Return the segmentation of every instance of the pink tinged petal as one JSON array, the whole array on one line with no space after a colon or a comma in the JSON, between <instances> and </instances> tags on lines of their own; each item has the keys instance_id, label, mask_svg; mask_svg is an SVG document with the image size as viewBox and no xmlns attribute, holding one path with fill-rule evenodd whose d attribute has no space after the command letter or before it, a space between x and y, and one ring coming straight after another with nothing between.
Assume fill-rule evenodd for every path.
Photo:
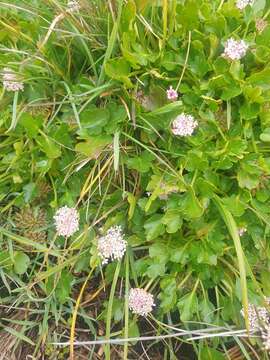
<instances>
[{"instance_id":1,"label":"pink tinged petal","mask_svg":"<svg viewBox=\"0 0 270 360\"><path fill-rule=\"evenodd\" d=\"M167 91L167 98L170 100L175 100L178 98L178 94L177 91L172 88L172 87L171 85Z\"/></svg>"},{"instance_id":2,"label":"pink tinged petal","mask_svg":"<svg viewBox=\"0 0 270 360\"><path fill-rule=\"evenodd\" d=\"M138 288L132 288L131 290L130 288L129 299L129 307L131 311L135 314L143 316L147 316L153 309L154 305L155 307L153 295L147 292L146 290Z\"/></svg>"},{"instance_id":3,"label":"pink tinged petal","mask_svg":"<svg viewBox=\"0 0 270 360\"><path fill-rule=\"evenodd\" d=\"M126 249L127 243L124 239L121 226L113 226L108 230L106 234L98 239L97 250L98 248L98 253L102 260L102 263L105 264L109 262L110 260L112 261L117 260L121 260L125 253Z\"/></svg>"},{"instance_id":4,"label":"pink tinged petal","mask_svg":"<svg viewBox=\"0 0 270 360\"><path fill-rule=\"evenodd\" d=\"M194 131L198 125L198 123L194 118L193 116L188 114L183 113L179 115L178 115L174 121L173 121L171 130L174 135L183 137L192 135Z\"/></svg>"},{"instance_id":5,"label":"pink tinged petal","mask_svg":"<svg viewBox=\"0 0 270 360\"><path fill-rule=\"evenodd\" d=\"M66 206L63 207L59 209L58 209L54 217L57 234L61 236L68 237L72 236L79 228L79 215L76 209L74 208L70 208Z\"/></svg>"}]
</instances>

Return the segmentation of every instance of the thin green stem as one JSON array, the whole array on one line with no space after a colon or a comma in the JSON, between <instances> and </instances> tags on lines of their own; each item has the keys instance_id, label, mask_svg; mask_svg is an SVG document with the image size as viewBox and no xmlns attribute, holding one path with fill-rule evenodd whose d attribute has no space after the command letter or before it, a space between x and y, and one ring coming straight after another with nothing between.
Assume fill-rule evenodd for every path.
<instances>
[{"instance_id":1,"label":"thin green stem","mask_svg":"<svg viewBox=\"0 0 270 360\"><path fill-rule=\"evenodd\" d=\"M112 312L114 296L117 282L121 266L121 262L118 262L116 267L112 284L110 294L108 305L107 315L106 324L106 340L110 340L111 330L111 326ZM105 358L106 360L110 360L110 346L109 344L105 346Z\"/></svg>"},{"instance_id":2,"label":"thin green stem","mask_svg":"<svg viewBox=\"0 0 270 360\"><path fill-rule=\"evenodd\" d=\"M167 25L168 19L168 0L163 0L163 49L166 45L167 34L167 30L168 24Z\"/></svg>"},{"instance_id":3,"label":"thin green stem","mask_svg":"<svg viewBox=\"0 0 270 360\"><path fill-rule=\"evenodd\" d=\"M178 83L176 89L176 91L178 91L182 81L184 74L186 70L189 56L191 43L191 31L189 31L188 34L188 44L186 56L182 72Z\"/></svg>"},{"instance_id":4,"label":"thin green stem","mask_svg":"<svg viewBox=\"0 0 270 360\"><path fill-rule=\"evenodd\" d=\"M128 304L129 290L129 255L127 250L126 254L125 279L125 321L124 334L124 338L128 338L129 330L129 308ZM124 360L128 360L128 344L127 341L124 345L124 351L123 358Z\"/></svg>"},{"instance_id":5,"label":"thin green stem","mask_svg":"<svg viewBox=\"0 0 270 360\"><path fill-rule=\"evenodd\" d=\"M227 128L229 131L231 124L231 102L229 99L227 102Z\"/></svg>"}]
</instances>

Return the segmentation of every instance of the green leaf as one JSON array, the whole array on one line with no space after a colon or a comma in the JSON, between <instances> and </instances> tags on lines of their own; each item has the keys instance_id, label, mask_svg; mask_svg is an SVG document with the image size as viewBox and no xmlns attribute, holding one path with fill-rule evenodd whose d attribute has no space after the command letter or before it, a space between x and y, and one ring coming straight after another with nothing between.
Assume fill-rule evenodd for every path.
<instances>
[{"instance_id":1,"label":"green leaf","mask_svg":"<svg viewBox=\"0 0 270 360\"><path fill-rule=\"evenodd\" d=\"M240 86L235 85L231 84L228 88L224 89L221 95L221 99L225 100L226 101L238 96L239 95L242 93L242 90Z\"/></svg>"},{"instance_id":2,"label":"green leaf","mask_svg":"<svg viewBox=\"0 0 270 360\"><path fill-rule=\"evenodd\" d=\"M197 28L199 21L198 6L198 2L194 1L195 0L191 0L182 5L177 8L178 12L178 22L187 30L192 30L196 28Z\"/></svg>"},{"instance_id":3,"label":"green leaf","mask_svg":"<svg viewBox=\"0 0 270 360\"><path fill-rule=\"evenodd\" d=\"M180 314L181 321L183 321L183 322L192 320L193 316L197 311L198 306L196 293L194 292L192 292L187 294L178 301L177 306L179 310Z\"/></svg>"},{"instance_id":4,"label":"green leaf","mask_svg":"<svg viewBox=\"0 0 270 360\"><path fill-rule=\"evenodd\" d=\"M256 73L252 74L247 80L250 84L254 86L258 86L264 89L265 90L269 90L270 88L270 68L268 67L261 71Z\"/></svg>"},{"instance_id":5,"label":"green leaf","mask_svg":"<svg viewBox=\"0 0 270 360\"><path fill-rule=\"evenodd\" d=\"M59 146L60 145L58 145L48 137L43 135L36 138L36 140L41 150L42 151L46 154L49 159L55 159L61 156L61 150Z\"/></svg>"},{"instance_id":6,"label":"green leaf","mask_svg":"<svg viewBox=\"0 0 270 360\"><path fill-rule=\"evenodd\" d=\"M190 189L184 196L182 201L181 206L185 214L190 218L197 218L203 215L204 210L197 197L192 189Z\"/></svg>"},{"instance_id":7,"label":"green leaf","mask_svg":"<svg viewBox=\"0 0 270 360\"><path fill-rule=\"evenodd\" d=\"M165 230L165 227L163 223L162 222L162 215L158 214L156 214L151 217L145 222L144 227L146 234L147 241L153 240L154 239L163 234L164 234Z\"/></svg>"},{"instance_id":8,"label":"green leaf","mask_svg":"<svg viewBox=\"0 0 270 360\"><path fill-rule=\"evenodd\" d=\"M256 103L249 103L245 102L240 108L240 113L242 118L248 120L252 119L257 117L260 112L261 108L260 104Z\"/></svg>"},{"instance_id":9,"label":"green leaf","mask_svg":"<svg viewBox=\"0 0 270 360\"><path fill-rule=\"evenodd\" d=\"M177 300L177 292L176 294L177 288L176 281L175 277L167 277L161 281L160 284L162 291L159 297L161 301L160 306L163 310L165 314L166 313L170 311L175 305Z\"/></svg>"},{"instance_id":10,"label":"green leaf","mask_svg":"<svg viewBox=\"0 0 270 360\"><path fill-rule=\"evenodd\" d=\"M264 9L266 5L266 0L256 0L252 5L252 10L254 14L256 14L263 10L264 10Z\"/></svg>"},{"instance_id":11,"label":"green leaf","mask_svg":"<svg viewBox=\"0 0 270 360\"><path fill-rule=\"evenodd\" d=\"M20 125L22 125L25 130L27 134L30 138L34 138L37 136L43 120L41 116L37 116L34 118L31 114L27 113L23 113L20 118L20 122L19 120Z\"/></svg>"},{"instance_id":12,"label":"green leaf","mask_svg":"<svg viewBox=\"0 0 270 360\"><path fill-rule=\"evenodd\" d=\"M242 188L246 188L250 190L251 190L257 187L260 181L257 175L258 174L251 174L243 169L240 169L237 174L237 179L240 187Z\"/></svg>"},{"instance_id":13,"label":"green leaf","mask_svg":"<svg viewBox=\"0 0 270 360\"><path fill-rule=\"evenodd\" d=\"M140 333L139 328L136 321L129 321L128 332L130 338L136 338L140 337ZM135 345L137 342L138 341L135 341L131 342L131 344Z\"/></svg>"},{"instance_id":14,"label":"green leaf","mask_svg":"<svg viewBox=\"0 0 270 360\"><path fill-rule=\"evenodd\" d=\"M146 273L149 278L153 279L159 276L163 276L165 273L165 264L163 263L153 263L153 264L149 266Z\"/></svg>"},{"instance_id":15,"label":"green leaf","mask_svg":"<svg viewBox=\"0 0 270 360\"><path fill-rule=\"evenodd\" d=\"M270 128L266 128L262 134L260 136L260 140L264 142L270 142Z\"/></svg>"},{"instance_id":16,"label":"green leaf","mask_svg":"<svg viewBox=\"0 0 270 360\"><path fill-rule=\"evenodd\" d=\"M75 147L75 150L91 158L97 158L101 152L104 147L113 142L111 136L101 135L99 136L88 137L87 141L78 143Z\"/></svg>"},{"instance_id":17,"label":"green leaf","mask_svg":"<svg viewBox=\"0 0 270 360\"><path fill-rule=\"evenodd\" d=\"M159 241L157 242L156 242L152 245L149 248L149 254L150 258L154 258L160 262L161 263L165 263L167 260L169 256L169 252L164 250L168 250L166 248L166 243Z\"/></svg>"},{"instance_id":18,"label":"green leaf","mask_svg":"<svg viewBox=\"0 0 270 360\"><path fill-rule=\"evenodd\" d=\"M131 217L133 217L136 205L137 199L132 193L128 193L127 198L129 205L128 218L131 219L133 218Z\"/></svg>"},{"instance_id":19,"label":"green leaf","mask_svg":"<svg viewBox=\"0 0 270 360\"><path fill-rule=\"evenodd\" d=\"M181 216L179 212L175 210L168 210L162 219L163 224L166 225L166 231L169 233L174 233L178 231L182 226L183 221Z\"/></svg>"},{"instance_id":20,"label":"green leaf","mask_svg":"<svg viewBox=\"0 0 270 360\"><path fill-rule=\"evenodd\" d=\"M30 264L30 259L25 253L21 252L15 252L14 255L14 272L20 275L24 274L27 270L27 269Z\"/></svg>"},{"instance_id":21,"label":"green leaf","mask_svg":"<svg viewBox=\"0 0 270 360\"><path fill-rule=\"evenodd\" d=\"M203 360L225 360L225 359L224 355L220 352L212 348L206 347L205 347L201 349L200 355L200 359Z\"/></svg>"},{"instance_id":22,"label":"green leaf","mask_svg":"<svg viewBox=\"0 0 270 360\"><path fill-rule=\"evenodd\" d=\"M144 173L149 171L153 160L154 160L154 156L150 153L147 151L143 151L140 156L134 157L133 158L129 157L126 161L128 168L137 170L139 172Z\"/></svg>"},{"instance_id":23,"label":"green leaf","mask_svg":"<svg viewBox=\"0 0 270 360\"><path fill-rule=\"evenodd\" d=\"M108 122L110 117L110 113L108 109L96 108L95 106L91 106L82 112L81 111L80 117L81 125L83 129L87 129L88 132L90 136L94 134L99 134L102 130L102 129ZM78 133L80 134L80 130Z\"/></svg>"},{"instance_id":24,"label":"green leaf","mask_svg":"<svg viewBox=\"0 0 270 360\"><path fill-rule=\"evenodd\" d=\"M227 198L223 198L222 201L228 210L235 216L241 216L244 214L246 206L241 200L239 197L240 196L233 195Z\"/></svg>"},{"instance_id":25,"label":"green leaf","mask_svg":"<svg viewBox=\"0 0 270 360\"><path fill-rule=\"evenodd\" d=\"M38 193L38 191L37 187L35 183L27 183L23 188L23 193L25 202L28 203L36 197Z\"/></svg>"},{"instance_id":26,"label":"green leaf","mask_svg":"<svg viewBox=\"0 0 270 360\"><path fill-rule=\"evenodd\" d=\"M73 275L67 270L63 270L61 273L61 275L56 287L55 293L57 298L61 304L63 304L68 300L70 292L71 292L73 277Z\"/></svg>"},{"instance_id":27,"label":"green leaf","mask_svg":"<svg viewBox=\"0 0 270 360\"><path fill-rule=\"evenodd\" d=\"M130 66L128 62L123 58L120 58L116 59L112 59L108 61L105 65L105 71L107 75L113 79L123 82L127 87L132 87L132 84L129 78L130 74Z\"/></svg>"},{"instance_id":28,"label":"green leaf","mask_svg":"<svg viewBox=\"0 0 270 360\"><path fill-rule=\"evenodd\" d=\"M256 43L259 45L264 46L269 48L270 46L270 28L268 25L261 34L257 35L256 39Z\"/></svg>"},{"instance_id":29,"label":"green leaf","mask_svg":"<svg viewBox=\"0 0 270 360\"><path fill-rule=\"evenodd\" d=\"M121 18L121 26L123 30L124 31L128 31L136 17L136 5L134 1L135 0L128 0L126 4L124 5Z\"/></svg>"}]
</instances>

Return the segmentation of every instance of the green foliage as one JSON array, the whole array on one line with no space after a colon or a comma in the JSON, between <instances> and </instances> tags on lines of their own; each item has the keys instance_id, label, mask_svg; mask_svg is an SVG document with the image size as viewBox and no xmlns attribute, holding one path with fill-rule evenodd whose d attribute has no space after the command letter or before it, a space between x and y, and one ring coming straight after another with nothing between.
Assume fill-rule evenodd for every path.
<instances>
[{"instance_id":1,"label":"green foliage","mask_svg":"<svg viewBox=\"0 0 270 360\"><path fill-rule=\"evenodd\" d=\"M77 328L86 329L96 338L96 328L105 336L143 336L146 328L143 320L129 312L126 294L131 287L147 288L154 296L155 302L151 323L155 334L164 334L169 331L166 325L189 329L201 328L206 326L243 327L245 323L240 314L241 306L247 307L248 303L262 304L265 296L270 296L268 280L269 267L270 211L269 179L270 173L270 70L269 63L270 49L269 0L257 0L240 12L235 1L207 0L175 0L81 1L81 10L73 12L67 11L66 1L14 1L2 3L0 11L1 28L0 41L1 74L5 67L12 68L24 85L24 90L15 94L1 86L0 101L0 209L1 213L0 253L1 305L28 309L30 318L36 318L34 348L30 355L36 356L45 342L64 341L62 335L74 322L74 311L78 298ZM113 225L122 225L128 245L125 262L102 265L97 248L98 237ZM57 209L65 205L75 207L80 213L80 229L69 239L57 236L53 217ZM45 234L46 242L36 233L23 236L15 220L16 214L27 206L34 212L43 209L48 224L39 231ZM199 359L225 359L224 351L235 340L226 338L216 338L192 343ZM171 127L173 120L182 113L191 114L199 124L192 135L186 137L174 136ZM221 55L229 37L245 40L249 47L245 56L238 60L230 60ZM167 100L166 91L170 86L178 90L178 100ZM79 294L89 271L93 271L80 300ZM126 360L131 347L126 345L123 352ZM245 346L237 339L239 345L245 355ZM111 357L106 346L106 360ZM252 343L257 352L255 339ZM184 357L181 352L174 356Z\"/></svg>"}]
</instances>

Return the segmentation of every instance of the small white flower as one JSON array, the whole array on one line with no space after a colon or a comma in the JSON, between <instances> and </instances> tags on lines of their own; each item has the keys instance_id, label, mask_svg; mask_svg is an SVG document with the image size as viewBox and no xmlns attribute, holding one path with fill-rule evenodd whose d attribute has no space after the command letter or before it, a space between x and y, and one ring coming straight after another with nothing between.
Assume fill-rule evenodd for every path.
<instances>
[{"instance_id":1,"label":"small white flower","mask_svg":"<svg viewBox=\"0 0 270 360\"><path fill-rule=\"evenodd\" d=\"M224 57L233 60L239 60L245 56L248 48L248 45L246 44L244 40L234 40L233 38L229 38L225 44L224 54L223 52L222 56Z\"/></svg>"},{"instance_id":2,"label":"small white flower","mask_svg":"<svg viewBox=\"0 0 270 360\"><path fill-rule=\"evenodd\" d=\"M252 333L260 328L261 324L268 325L266 326L270 325L270 319L268 310L264 307L258 307L254 305L250 304L248 306L248 319L250 330ZM244 316L244 311L243 308L241 311L241 315ZM269 305L269 299L267 298L265 300Z\"/></svg>"},{"instance_id":3,"label":"small white flower","mask_svg":"<svg viewBox=\"0 0 270 360\"><path fill-rule=\"evenodd\" d=\"M81 7L78 1L74 0L70 0L69 2L68 0L67 6L68 8L68 12L73 13L73 12L77 12L79 11Z\"/></svg>"},{"instance_id":4,"label":"small white flower","mask_svg":"<svg viewBox=\"0 0 270 360\"><path fill-rule=\"evenodd\" d=\"M109 260L121 260L125 253L127 244L123 237L122 230L121 226L113 226L108 230L106 234L98 239L98 243L97 246L99 255L102 259L102 263L104 264L108 263Z\"/></svg>"},{"instance_id":5,"label":"small white flower","mask_svg":"<svg viewBox=\"0 0 270 360\"><path fill-rule=\"evenodd\" d=\"M247 231L248 230L244 227L242 227L238 229L238 233L241 238Z\"/></svg>"},{"instance_id":6,"label":"small white flower","mask_svg":"<svg viewBox=\"0 0 270 360\"><path fill-rule=\"evenodd\" d=\"M172 87L171 85L167 91L166 90L167 94L167 98L170 100L177 100L178 96L178 95L177 91L172 88Z\"/></svg>"},{"instance_id":7,"label":"small white flower","mask_svg":"<svg viewBox=\"0 0 270 360\"><path fill-rule=\"evenodd\" d=\"M241 10L242 10L249 5L252 5L253 4L253 0L237 0L236 3L236 7Z\"/></svg>"},{"instance_id":8,"label":"small white flower","mask_svg":"<svg viewBox=\"0 0 270 360\"><path fill-rule=\"evenodd\" d=\"M188 136L192 135L192 134L197 126L198 126L198 122L196 121L192 115L188 115L188 114L183 113L176 117L172 124L172 131L174 135L181 136Z\"/></svg>"},{"instance_id":9,"label":"small white flower","mask_svg":"<svg viewBox=\"0 0 270 360\"><path fill-rule=\"evenodd\" d=\"M54 217L57 234L65 237L69 237L73 235L79 228L79 215L76 209L74 208L70 208L66 206L63 207L59 209L58 209Z\"/></svg>"},{"instance_id":10,"label":"small white flower","mask_svg":"<svg viewBox=\"0 0 270 360\"><path fill-rule=\"evenodd\" d=\"M3 84L4 88L8 91L14 91L12 92L18 91L22 91L24 90L24 86L22 82L20 81L19 80L16 74L12 69L8 68L4 68L3 71Z\"/></svg>"},{"instance_id":11,"label":"small white flower","mask_svg":"<svg viewBox=\"0 0 270 360\"><path fill-rule=\"evenodd\" d=\"M155 306L154 302L153 295L149 293L143 289L137 288L133 288L130 290L129 297L129 307L131 311L135 314L143 316L147 316L153 309L154 305Z\"/></svg>"}]
</instances>

